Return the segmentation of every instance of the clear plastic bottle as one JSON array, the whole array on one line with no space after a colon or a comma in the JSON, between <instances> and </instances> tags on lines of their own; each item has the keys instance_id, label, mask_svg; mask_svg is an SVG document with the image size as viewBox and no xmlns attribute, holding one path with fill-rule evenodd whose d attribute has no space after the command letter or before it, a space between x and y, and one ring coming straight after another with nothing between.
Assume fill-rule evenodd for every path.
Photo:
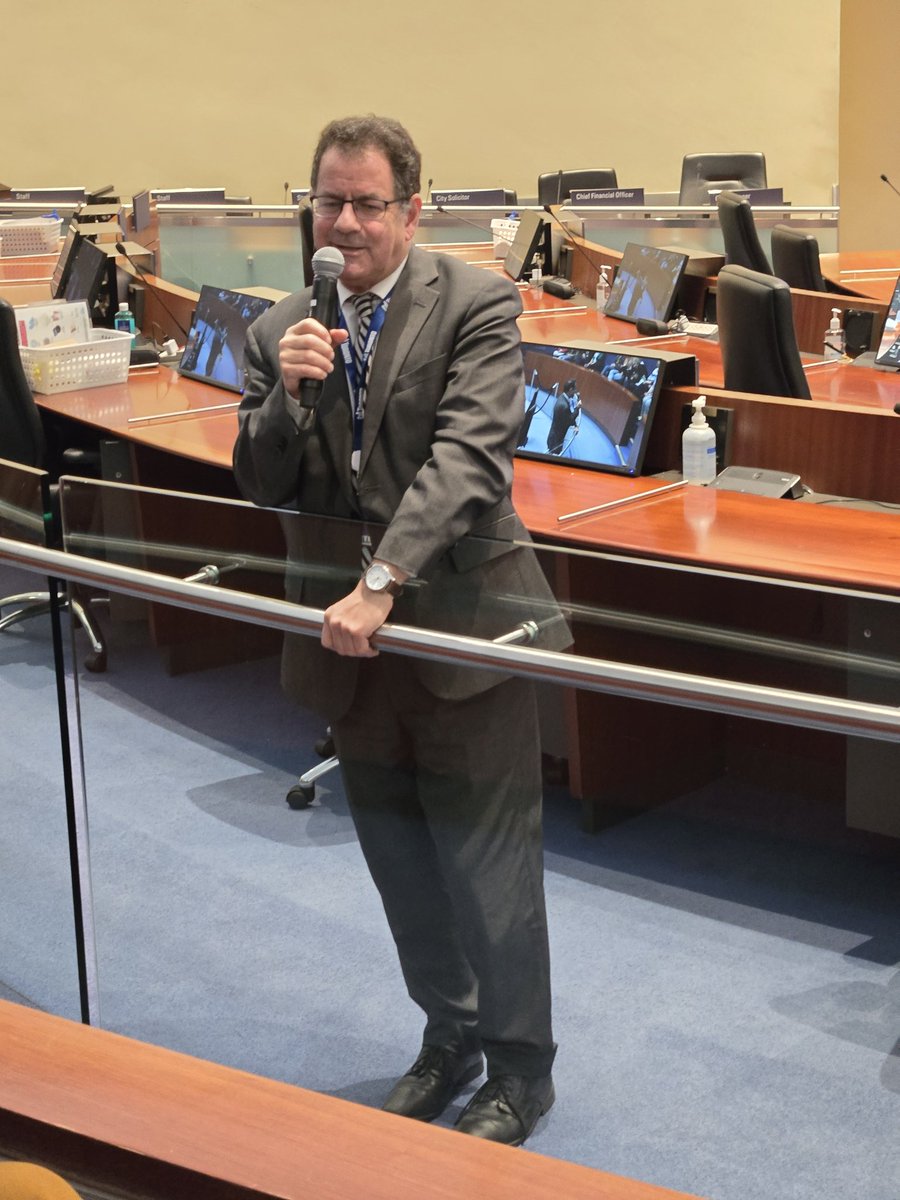
<instances>
[{"instance_id":1,"label":"clear plastic bottle","mask_svg":"<svg viewBox=\"0 0 900 1200\"><path fill-rule=\"evenodd\" d=\"M609 298L610 292L609 269L607 265L601 266L596 288L596 303L598 312L602 313Z\"/></svg>"},{"instance_id":2,"label":"clear plastic bottle","mask_svg":"<svg viewBox=\"0 0 900 1200\"><path fill-rule=\"evenodd\" d=\"M136 333L136 327L133 314L129 308L127 302L120 302L116 313L114 317L114 328L119 331L124 332L130 332L133 340Z\"/></svg>"},{"instance_id":3,"label":"clear plastic bottle","mask_svg":"<svg viewBox=\"0 0 900 1200\"><path fill-rule=\"evenodd\" d=\"M543 291L543 279L540 255L536 255L532 263L532 267L529 282L531 290L536 293Z\"/></svg>"},{"instance_id":4,"label":"clear plastic bottle","mask_svg":"<svg viewBox=\"0 0 900 1200\"><path fill-rule=\"evenodd\" d=\"M692 400L693 411L691 423L682 435L682 475L689 483L708 484L716 478L716 441L715 432L708 423L703 408L706 401L705 395Z\"/></svg>"},{"instance_id":5,"label":"clear plastic bottle","mask_svg":"<svg viewBox=\"0 0 900 1200\"><path fill-rule=\"evenodd\" d=\"M823 353L825 359L840 359L844 357L846 341L844 329L841 324L839 308L833 308L831 320L824 336L824 346Z\"/></svg>"}]
</instances>

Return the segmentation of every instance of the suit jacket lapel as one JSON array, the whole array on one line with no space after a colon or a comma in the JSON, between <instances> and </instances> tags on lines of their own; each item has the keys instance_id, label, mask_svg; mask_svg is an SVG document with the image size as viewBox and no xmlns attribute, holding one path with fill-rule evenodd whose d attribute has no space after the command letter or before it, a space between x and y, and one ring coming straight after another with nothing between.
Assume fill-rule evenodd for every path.
<instances>
[{"instance_id":1,"label":"suit jacket lapel","mask_svg":"<svg viewBox=\"0 0 900 1200\"><path fill-rule=\"evenodd\" d=\"M438 299L436 268L428 253L412 248L406 267L394 288L384 325L378 337L367 394L360 463L360 475L362 475L376 438L391 392L405 360Z\"/></svg>"}]
</instances>

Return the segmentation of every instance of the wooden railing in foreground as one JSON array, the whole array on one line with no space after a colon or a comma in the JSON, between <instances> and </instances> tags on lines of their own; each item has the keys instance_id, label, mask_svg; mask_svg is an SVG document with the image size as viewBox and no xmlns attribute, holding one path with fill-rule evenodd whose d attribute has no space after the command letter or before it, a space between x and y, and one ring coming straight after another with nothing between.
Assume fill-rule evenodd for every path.
<instances>
[{"instance_id":1,"label":"wooden railing in foreground","mask_svg":"<svg viewBox=\"0 0 900 1200\"><path fill-rule=\"evenodd\" d=\"M290 1200L450 1200L531 1200L536 1197L576 1200L692 1200L681 1193L466 1136L180 1054L0 1000L0 1153L50 1166L75 1183L130 1197L159 1197L168 1200L245 1200L256 1197Z\"/></svg>"}]
</instances>

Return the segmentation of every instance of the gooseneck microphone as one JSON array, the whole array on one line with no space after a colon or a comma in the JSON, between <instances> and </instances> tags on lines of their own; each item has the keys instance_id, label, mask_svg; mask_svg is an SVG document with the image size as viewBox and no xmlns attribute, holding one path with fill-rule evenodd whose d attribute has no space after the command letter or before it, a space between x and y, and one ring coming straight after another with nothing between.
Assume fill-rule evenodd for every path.
<instances>
[{"instance_id":1,"label":"gooseneck microphone","mask_svg":"<svg viewBox=\"0 0 900 1200\"><path fill-rule=\"evenodd\" d=\"M890 180L886 174L882 173L879 178L884 182L900 197L900 192L897 188Z\"/></svg>"},{"instance_id":2,"label":"gooseneck microphone","mask_svg":"<svg viewBox=\"0 0 900 1200\"><path fill-rule=\"evenodd\" d=\"M133 259L123 242L117 241L115 245L118 253L127 260L147 287L153 292L164 310L187 342L189 336L188 332L171 310L163 297L162 290L151 282L148 277L151 273L144 266Z\"/></svg>"},{"instance_id":3,"label":"gooseneck microphone","mask_svg":"<svg viewBox=\"0 0 900 1200\"><path fill-rule=\"evenodd\" d=\"M309 315L329 330L334 328L337 319L338 307L337 281L344 269L345 261L343 254L336 247L326 246L316 251L312 257L313 281ZM323 381L318 379L302 379L299 395L301 407L314 409L321 395Z\"/></svg>"}]
</instances>

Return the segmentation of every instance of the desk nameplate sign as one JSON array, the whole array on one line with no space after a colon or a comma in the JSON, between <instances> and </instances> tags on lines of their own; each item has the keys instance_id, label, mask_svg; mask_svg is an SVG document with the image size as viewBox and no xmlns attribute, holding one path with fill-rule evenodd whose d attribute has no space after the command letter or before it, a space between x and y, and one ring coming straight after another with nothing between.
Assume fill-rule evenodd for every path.
<instances>
[{"instance_id":1,"label":"desk nameplate sign","mask_svg":"<svg viewBox=\"0 0 900 1200\"><path fill-rule=\"evenodd\" d=\"M504 189L479 189L473 190L432 191L430 201L434 206L462 205L473 206L503 206L507 204Z\"/></svg>"},{"instance_id":2,"label":"desk nameplate sign","mask_svg":"<svg viewBox=\"0 0 900 1200\"><path fill-rule=\"evenodd\" d=\"M570 192L569 203L574 206L606 206L610 207L629 206L637 206L642 207L644 203L644 188L625 189L621 188L614 189L576 189Z\"/></svg>"},{"instance_id":3,"label":"desk nameplate sign","mask_svg":"<svg viewBox=\"0 0 900 1200\"><path fill-rule=\"evenodd\" d=\"M784 205L783 188L751 189L734 189L737 195L745 197L751 205L776 207Z\"/></svg>"}]
</instances>

